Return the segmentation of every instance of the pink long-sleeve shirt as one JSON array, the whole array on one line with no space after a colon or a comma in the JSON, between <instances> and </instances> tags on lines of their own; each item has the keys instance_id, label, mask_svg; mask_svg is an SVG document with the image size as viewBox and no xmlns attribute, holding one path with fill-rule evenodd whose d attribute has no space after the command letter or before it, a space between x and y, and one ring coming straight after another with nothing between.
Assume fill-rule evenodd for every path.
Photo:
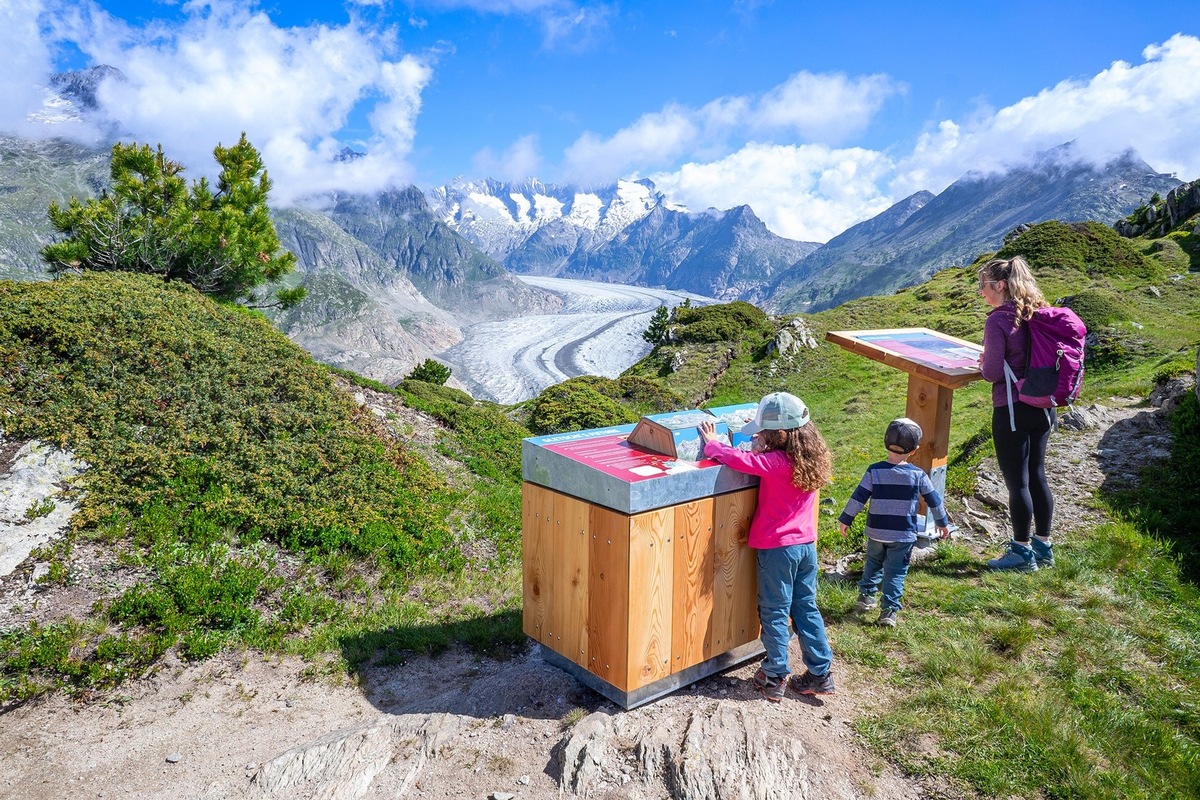
<instances>
[{"instance_id":1,"label":"pink long-sleeve shirt","mask_svg":"<svg viewBox=\"0 0 1200 800\"><path fill-rule=\"evenodd\" d=\"M760 480L756 510L749 529L748 546L757 549L767 549L816 542L815 507L818 501L818 492L800 489L792 484L793 465L785 452L776 450L760 453L750 453L716 440L707 443L704 448L705 455L737 471L758 476Z\"/></svg>"}]
</instances>

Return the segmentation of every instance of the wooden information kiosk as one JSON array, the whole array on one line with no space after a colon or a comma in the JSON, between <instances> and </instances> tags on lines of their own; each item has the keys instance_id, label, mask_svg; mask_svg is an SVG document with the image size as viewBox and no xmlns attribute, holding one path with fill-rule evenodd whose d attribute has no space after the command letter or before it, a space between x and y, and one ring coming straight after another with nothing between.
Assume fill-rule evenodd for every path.
<instances>
[{"instance_id":1,"label":"wooden information kiosk","mask_svg":"<svg viewBox=\"0 0 1200 800\"><path fill-rule=\"evenodd\" d=\"M752 418L757 407L751 404L699 411L685 411L644 417L636 437L634 424L530 438L523 441L523 625L525 633L542 645L543 657L625 709L636 707L709 675L760 655L755 553L745 544L757 497L757 479L699 457L698 423L715 417L718 430L740 443L736 430ZM637 445L649 441L669 455Z\"/></svg>"},{"instance_id":2,"label":"wooden information kiosk","mask_svg":"<svg viewBox=\"0 0 1200 800\"><path fill-rule=\"evenodd\" d=\"M924 434L919 449L911 461L929 474L935 488L944 495L953 394L954 390L982 377L978 365L983 346L926 328L902 328L895 329L827 332L826 339L846 349L908 373L906 415L920 425ZM925 531L930 530L932 522L926 518Z\"/></svg>"}]
</instances>

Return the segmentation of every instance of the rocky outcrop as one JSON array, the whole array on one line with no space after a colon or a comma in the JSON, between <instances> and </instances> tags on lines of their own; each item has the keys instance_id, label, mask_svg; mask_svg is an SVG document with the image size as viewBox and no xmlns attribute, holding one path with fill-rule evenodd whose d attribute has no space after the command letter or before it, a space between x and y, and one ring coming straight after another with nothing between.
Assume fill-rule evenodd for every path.
<instances>
[{"instance_id":1,"label":"rocky outcrop","mask_svg":"<svg viewBox=\"0 0 1200 800\"><path fill-rule=\"evenodd\" d=\"M1131 238L1145 234L1164 235L1170 232L1200 213L1200 179L1189 183L1182 184L1169 191L1165 197L1157 202L1144 205L1128 217L1114 223L1114 228L1118 234L1127 238ZM1193 233L1200 228L1200 222L1198 222Z\"/></svg>"},{"instance_id":2,"label":"rocky outcrop","mask_svg":"<svg viewBox=\"0 0 1200 800\"><path fill-rule=\"evenodd\" d=\"M461 732L464 718L450 713L403 715L333 732L314 741L281 754L262 766L254 776L249 797L276 798L310 798L314 800L356 800L366 795L377 775L386 768L400 775L401 795L416 780L428 759L434 756Z\"/></svg>"},{"instance_id":3,"label":"rocky outcrop","mask_svg":"<svg viewBox=\"0 0 1200 800\"><path fill-rule=\"evenodd\" d=\"M64 532L76 505L62 496L61 487L68 485L85 468L70 453L37 441L15 442L0 436L0 576L8 575L38 547L45 545Z\"/></svg>"},{"instance_id":4,"label":"rocky outcrop","mask_svg":"<svg viewBox=\"0 0 1200 800\"><path fill-rule=\"evenodd\" d=\"M768 353L788 357L793 356L805 349L815 349L818 345L817 339L813 330L806 321L800 318L796 318L780 330L768 345Z\"/></svg>"}]
</instances>

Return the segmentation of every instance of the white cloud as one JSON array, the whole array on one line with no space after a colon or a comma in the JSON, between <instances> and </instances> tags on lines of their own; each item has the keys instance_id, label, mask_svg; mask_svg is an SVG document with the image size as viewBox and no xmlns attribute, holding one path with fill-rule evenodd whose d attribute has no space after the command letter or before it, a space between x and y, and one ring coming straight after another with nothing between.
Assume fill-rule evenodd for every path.
<instances>
[{"instance_id":1,"label":"white cloud","mask_svg":"<svg viewBox=\"0 0 1200 800\"><path fill-rule=\"evenodd\" d=\"M274 201L282 205L308 193L349 186L365 192L411 182L410 158L422 91L433 75L430 65L413 54L398 55L392 34L372 29L353 19L345 25L316 24L285 29L243 2L215 0L185 4L185 21L171 28L159 22L145 28L130 27L89 2L69 10L59 6L53 36L73 43L93 61L118 67L128 80L104 82L98 94L103 110L140 141L162 144L169 155L187 165L193 178L216 169L210 153L217 143L233 144L243 130L262 154L275 186ZM346 163L332 159L342 147L337 136L360 121L351 117L365 100L368 128L355 144L368 155Z\"/></svg>"},{"instance_id":2,"label":"white cloud","mask_svg":"<svg viewBox=\"0 0 1200 800\"><path fill-rule=\"evenodd\" d=\"M1135 66L1120 60L1087 81L1067 80L987 116L962 123L947 120L920 137L912 154L900 162L893 189L898 196L922 188L938 192L969 170L987 171L1026 161L1034 154L1073 140L1076 154L1103 163L1131 147L1156 170L1178 173L1185 180L1200 176L1200 138L1195 131L1200 115L1200 38L1176 34L1163 44L1149 46L1143 51L1144 63Z\"/></svg>"},{"instance_id":3,"label":"white cloud","mask_svg":"<svg viewBox=\"0 0 1200 800\"><path fill-rule=\"evenodd\" d=\"M516 181L526 178L538 176L541 166L541 159L538 135L531 134L519 138L502 153L498 155L490 148L484 148L474 156L472 166L475 175L486 176L508 181Z\"/></svg>"},{"instance_id":4,"label":"white cloud","mask_svg":"<svg viewBox=\"0 0 1200 800\"><path fill-rule=\"evenodd\" d=\"M4 77L0 82L0 130L29 136L44 126L29 119L30 115L42 111L47 97L45 87L53 70L52 53L42 34L39 18L45 8L41 0L5 0L0 6L0 50L4 55Z\"/></svg>"},{"instance_id":5,"label":"white cloud","mask_svg":"<svg viewBox=\"0 0 1200 800\"><path fill-rule=\"evenodd\" d=\"M876 75L854 78L841 74L818 75L807 72L800 72L790 77L785 83L770 90L758 104L750 122L754 129L769 132L790 130L807 140L830 144L841 142L865 129L874 115L888 98L905 88L885 75Z\"/></svg>"},{"instance_id":6,"label":"white cloud","mask_svg":"<svg viewBox=\"0 0 1200 800\"><path fill-rule=\"evenodd\" d=\"M605 3L582 3L571 0L423 0L419 5L439 9L467 9L483 14L508 15L523 15L536 19L542 26L544 47L549 50L560 49L579 50L591 47L597 39L607 32L609 22L615 13L613 7Z\"/></svg>"},{"instance_id":7,"label":"white cloud","mask_svg":"<svg viewBox=\"0 0 1200 800\"><path fill-rule=\"evenodd\" d=\"M685 158L716 158L729 152L730 141L779 136L786 142L798 137L806 141L834 144L862 131L887 98L905 88L883 75L852 78L840 74L818 75L801 71L759 97L737 96L718 98L696 109L673 103L654 113L645 114L629 126L606 138L590 131L583 134L565 151L563 171L570 179L594 180L635 170L665 169Z\"/></svg>"},{"instance_id":8,"label":"white cloud","mask_svg":"<svg viewBox=\"0 0 1200 800\"><path fill-rule=\"evenodd\" d=\"M725 209L748 203L771 230L791 239L824 242L858 222L884 211L893 201L880 189L895 165L882 153L860 148L835 149L822 145L778 145L751 143L723 159L707 163L689 163L672 172L655 173L648 176L672 199L695 211L710 207Z\"/></svg>"},{"instance_id":9,"label":"white cloud","mask_svg":"<svg viewBox=\"0 0 1200 800\"><path fill-rule=\"evenodd\" d=\"M739 133L728 118L741 116L750 131L769 129L838 136L837 124L822 116L823 108L846 108L852 120L840 135L847 136L865 126L882 101L903 87L877 75L861 79L798 74L757 101L730 97L696 110L673 108L643 118L607 140L588 133L567 150L566 163L578 170L585 163L598 173L613 165L636 171L635 164L657 163L661 170L649 176L673 199L695 209L750 204L772 231L791 238L824 241L920 189L938 192L967 173L1000 170L1028 162L1035 156L1070 141L1075 155L1103 164L1132 147L1152 168L1189 180L1200 176L1200 138L1195 132L1200 109L1200 38L1178 34L1162 44L1146 47L1142 64L1115 63L1089 80L1067 80L1002 109L979 109L968 119L942 121L919 137L909 154L897 157L861 148L834 149L825 144L777 145L749 142L727 156L691 157L693 161L674 168L671 159L699 151L703 143ZM801 102L805 97L835 101L830 106Z\"/></svg>"}]
</instances>

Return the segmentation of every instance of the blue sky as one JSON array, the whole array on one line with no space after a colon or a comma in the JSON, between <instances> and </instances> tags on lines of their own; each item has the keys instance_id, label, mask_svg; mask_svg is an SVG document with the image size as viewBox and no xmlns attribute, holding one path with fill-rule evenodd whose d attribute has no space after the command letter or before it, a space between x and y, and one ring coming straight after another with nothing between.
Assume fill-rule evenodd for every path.
<instances>
[{"instance_id":1,"label":"blue sky","mask_svg":"<svg viewBox=\"0 0 1200 800\"><path fill-rule=\"evenodd\" d=\"M344 4L291 1L0 0L0 44L10 64L0 81L0 130L35 136L58 135L96 141L96 120L73 120L46 99L49 73L103 63L118 67L128 80L106 82L100 93L104 115L129 139L160 143L196 175L211 169L211 149L246 132L265 157L280 204L330 189L370 191L399 184L440 185L457 176L608 185L619 178L650 178L674 200L696 210L749 203L773 231L794 238L821 242L921 188L937 192L969 170L1000 169L1072 139L1079 153L1101 161L1133 146L1153 168L1188 180L1200 177L1200 18L1171 4L1088 2L931 3L866 2L839 4L789 0L590 2L579 0L363 0ZM344 145L368 154L347 165L331 158Z\"/></svg>"}]
</instances>

